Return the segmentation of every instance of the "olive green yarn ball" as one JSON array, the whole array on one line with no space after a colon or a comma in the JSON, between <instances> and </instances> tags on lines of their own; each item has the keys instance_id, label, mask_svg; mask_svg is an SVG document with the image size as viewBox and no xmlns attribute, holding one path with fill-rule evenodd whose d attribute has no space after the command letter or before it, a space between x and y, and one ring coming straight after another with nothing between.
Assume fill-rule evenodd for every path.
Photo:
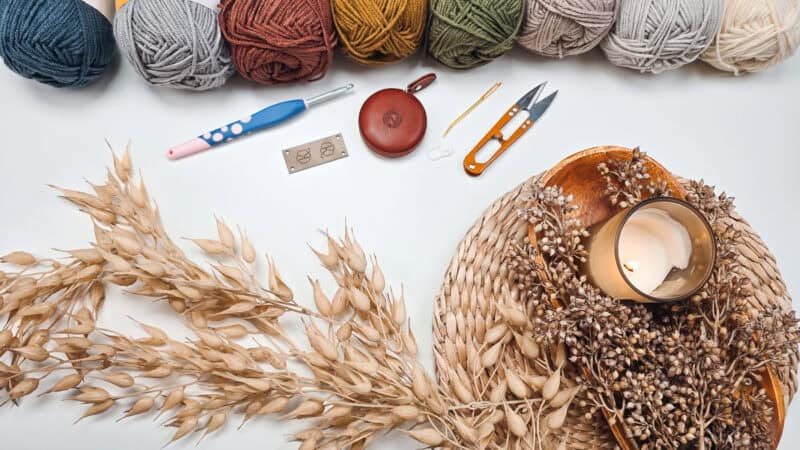
<instances>
[{"instance_id":1,"label":"olive green yarn ball","mask_svg":"<svg viewBox=\"0 0 800 450\"><path fill-rule=\"evenodd\" d=\"M430 18L427 38L429 54L446 66L455 69L468 69L488 63L501 56L512 48L521 26L524 15L525 0L430 0Z\"/></svg>"}]
</instances>

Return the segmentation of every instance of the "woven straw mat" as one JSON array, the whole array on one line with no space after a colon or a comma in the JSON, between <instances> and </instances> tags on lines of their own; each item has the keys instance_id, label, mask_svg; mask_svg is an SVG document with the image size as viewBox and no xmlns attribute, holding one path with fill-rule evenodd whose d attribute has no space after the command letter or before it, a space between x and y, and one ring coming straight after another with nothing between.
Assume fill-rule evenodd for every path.
<instances>
[{"instance_id":1,"label":"woven straw mat","mask_svg":"<svg viewBox=\"0 0 800 450\"><path fill-rule=\"evenodd\" d=\"M539 176L535 176L492 204L466 234L450 264L440 292L435 300L433 325L435 362L439 386L453 398L459 398L451 391L448 373L463 369L462 373L469 373L466 354L468 344L481 347L486 330L501 320L496 308L496 303L516 299L507 281L508 271L505 265L505 251L511 241L523 242L527 237L527 223L519 217L518 211L522 205L522 195L525 187L536 181ZM775 302L791 311L791 299L782 280L774 257L763 242L744 219L734 213L732 220L734 226L742 232L742 241L739 245L739 256L742 267L740 274L750 278L755 292L750 302L757 308ZM576 408L571 408L565 430L568 435L567 449L595 449L616 448L615 443L608 427L601 416L588 419ZM468 386L477 401L487 401L489 392L497 373L490 369L480 369L472 386ZM526 358L522 357L512 339L504 348L504 353L498 361L514 364L522 372L526 372ZM779 373L787 405L797 389L797 375L795 371ZM466 419L481 412L461 412ZM798 357L796 353L792 357L793 365L796 369Z\"/></svg>"}]
</instances>

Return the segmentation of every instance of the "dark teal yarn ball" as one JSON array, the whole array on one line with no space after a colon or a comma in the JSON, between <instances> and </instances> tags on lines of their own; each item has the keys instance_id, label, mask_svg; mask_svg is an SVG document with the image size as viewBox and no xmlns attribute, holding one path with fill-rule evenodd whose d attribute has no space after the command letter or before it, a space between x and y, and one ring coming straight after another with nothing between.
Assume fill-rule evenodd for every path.
<instances>
[{"instance_id":1,"label":"dark teal yarn ball","mask_svg":"<svg viewBox=\"0 0 800 450\"><path fill-rule=\"evenodd\" d=\"M105 16L82 0L0 0L0 57L11 70L24 77L57 87L81 87L98 80L112 60L115 49L112 25Z\"/></svg>"}]
</instances>

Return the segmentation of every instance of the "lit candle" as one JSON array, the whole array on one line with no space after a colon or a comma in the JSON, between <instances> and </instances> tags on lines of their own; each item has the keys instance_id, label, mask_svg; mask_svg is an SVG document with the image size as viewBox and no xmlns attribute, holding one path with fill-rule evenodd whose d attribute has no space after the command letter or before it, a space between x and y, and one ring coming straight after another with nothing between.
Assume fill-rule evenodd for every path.
<instances>
[{"instance_id":1,"label":"lit candle","mask_svg":"<svg viewBox=\"0 0 800 450\"><path fill-rule=\"evenodd\" d=\"M664 211L657 209L643 209L632 214L621 231L618 246L620 259L625 276L636 288L647 294L652 294L665 280L672 270L677 269L682 270L688 267L692 251L691 239L686 228Z\"/></svg>"},{"instance_id":2,"label":"lit candle","mask_svg":"<svg viewBox=\"0 0 800 450\"><path fill-rule=\"evenodd\" d=\"M645 201L612 217L605 222L593 228L586 247L589 254L584 270L591 282L613 298L646 302L665 302L679 300L692 295L707 282L713 268L716 248L711 227L699 211L682 201L674 198L658 198Z\"/></svg>"}]
</instances>

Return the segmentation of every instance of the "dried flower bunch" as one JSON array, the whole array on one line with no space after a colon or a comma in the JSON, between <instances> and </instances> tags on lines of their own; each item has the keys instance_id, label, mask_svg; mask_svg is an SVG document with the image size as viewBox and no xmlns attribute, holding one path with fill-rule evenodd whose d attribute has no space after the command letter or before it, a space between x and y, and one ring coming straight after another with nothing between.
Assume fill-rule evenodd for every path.
<instances>
[{"instance_id":1,"label":"dried flower bunch","mask_svg":"<svg viewBox=\"0 0 800 450\"><path fill-rule=\"evenodd\" d=\"M371 262L349 231L340 242L327 235L328 249L316 254L339 286L333 297L325 294L317 280L311 279L314 311L299 305L270 260L266 288L261 285L254 269L257 254L244 232L237 237L225 223L217 219L217 237L192 241L209 256L209 270L190 260L167 235L142 180L134 180L129 152L115 160L104 184L92 185L92 194L61 189L63 197L93 218L95 241L90 248L66 251L66 260L40 259L22 251L5 255L1 262L22 267L17 272L0 273L0 317L5 321L0 332L0 386L14 404L35 393L69 392L69 399L87 405L83 418L125 408L121 418L144 414L168 415L167 425L177 428L171 440L218 431L236 414L243 423L257 416L276 415L281 419L312 418L312 426L295 436L301 449L363 449L377 434L401 429L425 445L463 448L454 430L471 438L479 434L450 412L451 399L443 397L416 359L417 345L408 320L403 296L387 292L384 276L374 257ZM176 312L186 317L196 336L188 340L172 338L157 327L142 324L144 337L129 337L96 326L108 285L124 286L134 295L164 301ZM279 320L288 313L301 319L309 345L293 343ZM290 370L290 362L301 363L301 370Z\"/></svg>"},{"instance_id":2,"label":"dried flower bunch","mask_svg":"<svg viewBox=\"0 0 800 450\"><path fill-rule=\"evenodd\" d=\"M770 425L775 405L760 385L767 366L779 373L792 369L797 358L800 332L794 313L775 306L760 309L752 308L753 293L741 273L737 255L742 244L739 232L725 222L732 212L732 199L699 182L687 182L688 201L700 210L711 223L717 239L718 257L711 280L697 295L684 301L667 305L649 305L618 301L604 295L579 274L578 268L586 255L581 242L589 233L571 214L576 208L570 197L557 187L531 186L531 197L522 215L536 227L538 246L518 245L511 251L510 262L513 280L519 289L521 301L532 311L534 336L539 344L565 343L570 362L582 369L574 375L585 394L577 401L586 414L603 421L600 411L622 426L631 442L641 449L710 448L771 449L773 444ZM669 195L665 184L652 182L643 161L645 155L636 150L631 161L599 165L598 169L608 182L607 194L615 206L630 207L652 195Z\"/></svg>"}]
</instances>

